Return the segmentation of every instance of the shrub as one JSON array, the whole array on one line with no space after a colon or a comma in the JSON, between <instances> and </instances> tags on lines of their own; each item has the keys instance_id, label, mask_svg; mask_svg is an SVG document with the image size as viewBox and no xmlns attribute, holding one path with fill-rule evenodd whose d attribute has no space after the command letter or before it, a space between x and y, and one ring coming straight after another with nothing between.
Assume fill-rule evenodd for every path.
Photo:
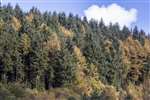
<instances>
[{"instance_id":1,"label":"shrub","mask_svg":"<svg viewBox=\"0 0 150 100\"><path fill-rule=\"evenodd\" d=\"M16 97L6 88L5 87L3 84L0 84L0 100L16 100Z\"/></svg>"},{"instance_id":2,"label":"shrub","mask_svg":"<svg viewBox=\"0 0 150 100\"><path fill-rule=\"evenodd\" d=\"M114 87L108 86L107 86L101 94L100 99L98 100L118 100L118 97L117 92Z\"/></svg>"},{"instance_id":3,"label":"shrub","mask_svg":"<svg viewBox=\"0 0 150 100\"><path fill-rule=\"evenodd\" d=\"M12 84L8 85L8 88L11 93L18 98L22 98L26 96L27 96L27 92L25 90L22 85L16 84Z\"/></svg>"}]
</instances>

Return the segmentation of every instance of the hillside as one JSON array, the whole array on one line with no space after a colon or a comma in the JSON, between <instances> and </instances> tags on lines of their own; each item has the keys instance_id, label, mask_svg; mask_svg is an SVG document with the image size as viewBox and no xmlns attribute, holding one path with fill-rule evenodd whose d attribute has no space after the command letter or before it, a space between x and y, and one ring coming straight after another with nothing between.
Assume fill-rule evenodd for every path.
<instances>
[{"instance_id":1,"label":"hillside","mask_svg":"<svg viewBox=\"0 0 150 100\"><path fill-rule=\"evenodd\" d=\"M68 16L64 13L48 12L41 13L38 9L34 7L28 12L23 12L17 4L15 8L12 8L9 4L6 6L0 7L0 100L150 100L150 36L146 34L143 30L139 31L136 25L132 32L125 26L121 29L117 23L113 25L106 26L103 21L99 22L92 20L88 22L85 16L82 20L78 15L74 16L71 12Z\"/></svg>"}]
</instances>

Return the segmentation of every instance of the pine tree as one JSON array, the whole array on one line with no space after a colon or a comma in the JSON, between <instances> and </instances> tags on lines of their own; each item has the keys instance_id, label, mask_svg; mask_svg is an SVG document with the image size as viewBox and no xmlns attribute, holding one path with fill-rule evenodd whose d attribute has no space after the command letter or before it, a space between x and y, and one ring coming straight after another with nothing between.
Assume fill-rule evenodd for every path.
<instances>
[{"instance_id":1,"label":"pine tree","mask_svg":"<svg viewBox=\"0 0 150 100\"><path fill-rule=\"evenodd\" d=\"M135 26L133 30L133 38L135 39L139 39L139 32L137 26Z\"/></svg>"},{"instance_id":2,"label":"pine tree","mask_svg":"<svg viewBox=\"0 0 150 100\"><path fill-rule=\"evenodd\" d=\"M139 33L139 42L143 45L144 45L145 35L145 33L142 29Z\"/></svg>"},{"instance_id":3,"label":"pine tree","mask_svg":"<svg viewBox=\"0 0 150 100\"><path fill-rule=\"evenodd\" d=\"M123 40L127 38L129 36L130 36L131 33L129 29L125 26L124 26L122 30L123 37L122 38Z\"/></svg>"},{"instance_id":4,"label":"pine tree","mask_svg":"<svg viewBox=\"0 0 150 100\"><path fill-rule=\"evenodd\" d=\"M17 18L18 19L22 21L23 19L22 20L23 16L23 13L19 5L17 4L14 9L15 13L15 15Z\"/></svg>"},{"instance_id":5,"label":"pine tree","mask_svg":"<svg viewBox=\"0 0 150 100\"><path fill-rule=\"evenodd\" d=\"M58 14L59 22L62 26L65 26L66 22L66 16L64 12Z\"/></svg>"}]
</instances>

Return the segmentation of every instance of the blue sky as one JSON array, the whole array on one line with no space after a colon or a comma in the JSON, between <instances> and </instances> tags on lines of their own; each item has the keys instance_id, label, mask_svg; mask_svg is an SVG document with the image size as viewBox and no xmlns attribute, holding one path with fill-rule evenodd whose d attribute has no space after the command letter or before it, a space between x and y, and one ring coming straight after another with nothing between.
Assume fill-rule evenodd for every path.
<instances>
[{"instance_id":1,"label":"blue sky","mask_svg":"<svg viewBox=\"0 0 150 100\"><path fill-rule=\"evenodd\" d=\"M96 17L97 15L101 16L100 12L101 13L102 12L101 8L103 4L105 6L105 10L104 11L115 3L118 8L118 5L121 9L123 8L125 13L126 11L130 12L131 9L135 9L137 13L136 14L136 20L130 21L130 23L129 27L134 27L132 26L136 25L140 28L139 29L143 28L146 32L150 33L150 0L0 0L2 1L2 5L9 3L10 3L14 6L15 6L17 2L23 10L26 11L27 11L33 6L37 7L38 9L42 11L42 12L47 10L48 11L54 11L61 12L63 11L67 13L72 12L73 14L77 14L82 17L83 16L88 16L89 18L88 14L86 15L85 11L86 11L90 14L94 14L92 13L94 9L93 10L89 10L87 9L91 7L95 7L93 5L97 6L94 8L98 8L97 13L100 13L95 15ZM125 18L129 18L131 17L127 17ZM104 14L103 17L105 17ZM127 16L129 15L124 15ZM119 10L118 12L120 12ZM121 16L120 14L119 16ZM116 18L115 16L114 18ZM115 14L115 11L114 12Z\"/></svg>"}]
</instances>

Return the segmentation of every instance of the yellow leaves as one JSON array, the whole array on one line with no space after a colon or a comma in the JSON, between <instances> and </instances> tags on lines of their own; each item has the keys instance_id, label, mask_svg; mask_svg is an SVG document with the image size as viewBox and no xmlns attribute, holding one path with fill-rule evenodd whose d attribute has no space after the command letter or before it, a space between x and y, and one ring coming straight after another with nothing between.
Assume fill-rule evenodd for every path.
<instances>
[{"instance_id":1,"label":"yellow leaves","mask_svg":"<svg viewBox=\"0 0 150 100\"><path fill-rule=\"evenodd\" d=\"M102 94L101 99L104 100L119 100L119 96L117 95L119 95L115 88L112 86L106 86L103 91Z\"/></svg>"},{"instance_id":2,"label":"yellow leaves","mask_svg":"<svg viewBox=\"0 0 150 100\"><path fill-rule=\"evenodd\" d=\"M129 52L128 54L129 50L125 45L124 47L124 42L123 41L119 41L120 47L122 49L123 49L122 55L123 57L123 62L126 64L130 64L131 63L128 59L128 58L129 54L128 56Z\"/></svg>"},{"instance_id":3,"label":"yellow leaves","mask_svg":"<svg viewBox=\"0 0 150 100\"><path fill-rule=\"evenodd\" d=\"M86 60L84 56L83 56L81 51L80 48L79 48L76 46L74 46L74 53L78 61L77 69L75 78L76 78L75 82L76 86L80 89L80 92L81 90L83 94L90 95L92 89L91 88L90 84L89 83L88 76L85 75L84 70L88 69L87 68Z\"/></svg>"},{"instance_id":4,"label":"yellow leaves","mask_svg":"<svg viewBox=\"0 0 150 100\"><path fill-rule=\"evenodd\" d=\"M81 27L81 33L85 33L85 28L82 24Z\"/></svg>"},{"instance_id":5,"label":"yellow leaves","mask_svg":"<svg viewBox=\"0 0 150 100\"><path fill-rule=\"evenodd\" d=\"M145 39L145 42L143 47L139 42L140 41L134 40L131 36L126 39L126 40L121 42L120 44L123 50L123 62L128 65L130 66L129 72L129 76L131 77L127 78L133 81L137 81L141 75L142 73L140 72L140 68L143 67L144 64L147 57L148 56L150 55L150 41L147 39ZM142 88L142 84L139 86L137 86L131 83L128 83L130 84L126 86L126 90L128 95L130 96L135 100L143 100L143 94L144 96L143 92L144 93Z\"/></svg>"},{"instance_id":6,"label":"yellow leaves","mask_svg":"<svg viewBox=\"0 0 150 100\"><path fill-rule=\"evenodd\" d=\"M80 49L76 46L74 46L74 52L78 58L78 56L82 56Z\"/></svg>"},{"instance_id":7,"label":"yellow leaves","mask_svg":"<svg viewBox=\"0 0 150 100\"><path fill-rule=\"evenodd\" d=\"M93 64L88 65L86 59L83 55L80 49L81 48L79 48L76 46L74 46L74 53L78 61L76 76L75 76L76 78L75 83L78 88L79 88L82 93L87 95L90 96L90 95L93 91L94 90L101 90L104 86L98 78L99 78L98 76L97 67Z\"/></svg>"},{"instance_id":8,"label":"yellow leaves","mask_svg":"<svg viewBox=\"0 0 150 100\"><path fill-rule=\"evenodd\" d=\"M104 45L109 47L112 46L112 42L109 40L105 40L105 44Z\"/></svg>"},{"instance_id":9,"label":"yellow leaves","mask_svg":"<svg viewBox=\"0 0 150 100\"><path fill-rule=\"evenodd\" d=\"M133 40L132 37L128 37L127 40L124 41L124 46L127 52L128 51L130 53L135 54L136 53L143 52L143 49L141 45L137 40Z\"/></svg>"},{"instance_id":10,"label":"yellow leaves","mask_svg":"<svg viewBox=\"0 0 150 100\"><path fill-rule=\"evenodd\" d=\"M112 49L112 42L108 40L106 40L104 41L105 51L108 53L110 53Z\"/></svg>"},{"instance_id":11,"label":"yellow leaves","mask_svg":"<svg viewBox=\"0 0 150 100\"><path fill-rule=\"evenodd\" d=\"M17 31L20 29L21 25L20 21L15 17L12 17L12 27Z\"/></svg>"},{"instance_id":12,"label":"yellow leaves","mask_svg":"<svg viewBox=\"0 0 150 100\"><path fill-rule=\"evenodd\" d=\"M34 17L34 16L31 12L30 14L26 16L26 18L29 22L33 22L32 21Z\"/></svg>"},{"instance_id":13,"label":"yellow leaves","mask_svg":"<svg viewBox=\"0 0 150 100\"><path fill-rule=\"evenodd\" d=\"M49 38L47 42L45 43L45 47L49 50L51 51L56 50L61 50L61 43L56 33L54 33L50 36L49 37Z\"/></svg>"},{"instance_id":14,"label":"yellow leaves","mask_svg":"<svg viewBox=\"0 0 150 100\"><path fill-rule=\"evenodd\" d=\"M103 89L104 88L104 84L99 80L99 76L97 67L93 64L90 64L89 69L88 67L89 71L89 79L88 79L91 86L94 90L98 90L99 91Z\"/></svg>"},{"instance_id":15,"label":"yellow leaves","mask_svg":"<svg viewBox=\"0 0 150 100\"><path fill-rule=\"evenodd\" d=\"M77 58L81 64L85 64L86 62L85 58L82 54L82 53L78 47L76 46L74 46L74 52Z\"/></svg>"},{"instance_id":16,"label":"yellow leaves","mask_svg":"<svg viewBox=\"0 0 150 100\"><path fill-rule=\"evenodd\" d=\"M65 37L73 37L74 34L73 33L71 30L68 30L61 26L60 27L60 31L63 32Z\"/></svg>"},{"instance_id":17,"label":"yellow leaves","mask_svg":"<svg viewBox=\"0 0 150 100\"><path fill-rule=\"evenodd\" d=\"M25 33L21 35L20 48L22 50L23 54L24 54L28 53L30 48L31 42L30 38L29 37L26 33Z\"/></svg>"},{"instance_id":18,"label":"yellow leaves","mask_svg":"<svg viewBox=\"0 0 150 100\"><path fill-rule=\"evenodd\" d=\"M82 77L76 77L76 79L75 84L77 89L80 89L77 91L79 91L83 94L90 95L91 91L91 88L87 79Z\"/></svg>"},{"instance_id":19,"label":"yellow leaves","mask_svg":"<svg viewBox=\"0 0 150 100\"><path fill-rule=\"evenodd\" d=\"M89 84L87 83L89 83L85 75L84 70L85 68L86 70L87 65L86 67L86 62L84 57L83 57L81 52L79 48L75 46L74 48L74 52L76 56L76 57L78 60L78 64L76 68L77 70L75 74L75 83L77 87L78 88L79 88L82 93L88 95L89 95L89 91L87 90L91 90L87 88L89 88Z\"/></svg>"},{"instance_id":20,"label":"yellow leaves","mask_svg":"<svg viewBox=\"0 0 150 100\"><path fill-rule=\"evenodd\" d=\"M97 91L102 90L103 90L105 86L99 79L95 79L94 77L91 77L90 80L91 83L90 83L92 87L94 90L99 90Z\"/></svg>"},{"instance_id":21,"label":"yellow leaves","mask_svg":"<svg viewBox=\"0 0 150 100\"><path fill-rule=\"evenodd\" d=\"M3 28L4 23L3 19L0 19L0 32Z\"/></svg>"},{"instance_id":22,"label":"yellow leaves","mask_svg":"<svg viewBox=\"0 0 150 100\"><path fill-rule=\"evenodd\" d=\"M127 87L127 94L131 96L132 96L133 100L144 100L142 99L144 94L143 95L142 88L141 87L133 85L134 84L129 84Z\"/></svg>"},{"instance_id":23,"label":"yellow leaves","mask_svg":"<svg viewBox=\"0 0 150 100\"><path fill-rule=\"evenodd\" d=\"M123 51L123 60L125 64L131 64L131 66L136 67L134 66L138 67L142 67L147 56L148 56L148 52L150 51L149 46L149 44L147 40L146 39L144 47L138 42L140 41L134 40L131 36L129 37L124 41L121 43Z\"/></svg>"}]
</instances>

